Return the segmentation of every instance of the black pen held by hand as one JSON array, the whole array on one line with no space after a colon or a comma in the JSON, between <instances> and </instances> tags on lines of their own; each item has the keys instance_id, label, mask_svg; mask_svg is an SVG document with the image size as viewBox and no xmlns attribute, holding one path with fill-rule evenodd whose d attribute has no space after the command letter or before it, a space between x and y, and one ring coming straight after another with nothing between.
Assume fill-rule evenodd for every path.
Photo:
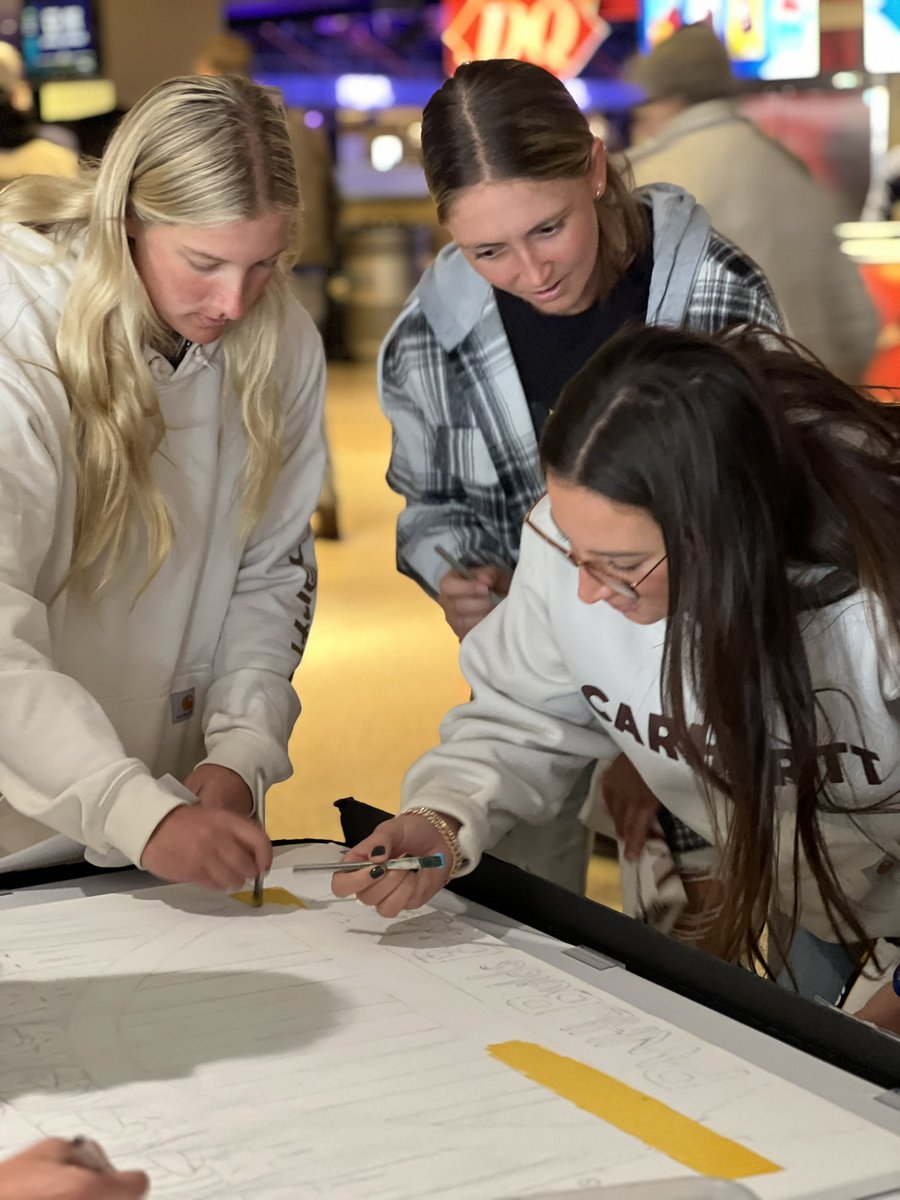
<instances>
[{"instance_id":1,"label":"black pen held by hand","mask_svg":"<svg viewBox=\"0 0 900 1200\"><path fill-rule=\"evenodd\" d=\"M464 565L440 545L436 545L435 549L438 555L458 574L465 579L474 581L478 578L473 570ZM488 595L491 604L495 606L501 602L502 598L495 590L489 588Z\"/></svg>"},{"instance_id":2,"label":"black pen held by hand","mask_svg":"<svg viewBox=\"0 0 900 1200\"><path fill-rule=\"evenodd\" d=\"M70 1140L66 1152L66 1158L71 1165L76 1166L99 1173L111 1172L113 1167L99 1144L91 1139L81 1136L76 1136Z\"/></svg>"}]
</instances>

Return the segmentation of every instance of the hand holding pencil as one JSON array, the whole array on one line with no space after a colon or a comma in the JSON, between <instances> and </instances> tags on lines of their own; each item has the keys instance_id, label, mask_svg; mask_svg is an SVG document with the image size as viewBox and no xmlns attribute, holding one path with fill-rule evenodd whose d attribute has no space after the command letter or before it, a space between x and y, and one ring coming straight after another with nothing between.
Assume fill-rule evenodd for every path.
<instances>
[{"instance_id":1,"label":"hand holding pencil","mask_svg":"<svg viewBox=\"0 0 900 1200\"><path fill-rule=\"evenodd\" d=\"M137 1200L147 1194L149 1183L146 1174L140 1171L117 1171L97 1144L85 1138L47 1138L0 1162L0 1200Z\"/></svg>"},{"instance_id":2,"label":"hand holding pencil","mask_svg":"<svg viewBox=\"0 0 900 1200\"><path fill-rule=\"evenodd\" d=\"M380 867L384 871L398 870L415 871L423 869L440 869L446 865L446 858L443 853L413 856L407 855L401 858L389 859L376 858L359 862L346 860L336 864L332 862L312 863L305 862L293 866L292 871L298 873L328 871L334 874L350 872L368 868Z\"/></svg>"},{"instance_id":3,"label":"hand holding pencil","mask_svg":"<svg viewBox=\"0 0 900 1200\"><path fill-rule=\"evenodd\" d=\"M512 572L496 564L489 564L470 568L460 562L439 545L436 552L452 568L440 579L437 599L444 612L446 620L460 640L477 624L503 599L508 591Z\"/></svg>"},{"instance_id":4,"label":"hand holding pencil","mask_svg":"<svg viewBox=\"0 0 900 1200\"><path fill-rule=\"evenodd\" d=\"M404 910L415 909L428 902L446 883L450 876L453 860L448 843L438 830L422 816L412 813L402 813L396 817L381 823L369 837L348 851L332 878L332 891L339 897L355 897L364 904L375 908L383 917L394 917ZM444 865L436 868L409 870L390 868L386 865L407 855L415 857L443 855ZM455 830L458 824L447 817L448 824ZM359 865L357 870L347 870L355 864Z\"/></svg>"}]
</instances>

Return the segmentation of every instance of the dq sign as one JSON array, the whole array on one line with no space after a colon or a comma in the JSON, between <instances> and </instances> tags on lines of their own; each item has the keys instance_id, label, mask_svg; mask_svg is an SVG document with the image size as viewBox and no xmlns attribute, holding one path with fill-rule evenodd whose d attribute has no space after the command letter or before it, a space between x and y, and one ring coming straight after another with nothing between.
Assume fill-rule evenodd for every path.
<instances>
[{"instance_id":1,"label":"dq sign","mask_svg":"<svg viewBox=\"0 0 900 1200\"><path fill-rule=\"evenodd\" d=\"M444 0L445 26L443 35L447 70L450 75L460 62L500 57L520 59L541 66L563 79L577 75L609 33L611 27L598 15L599 0L449 0Z\"/></svg>"}]
</instances>

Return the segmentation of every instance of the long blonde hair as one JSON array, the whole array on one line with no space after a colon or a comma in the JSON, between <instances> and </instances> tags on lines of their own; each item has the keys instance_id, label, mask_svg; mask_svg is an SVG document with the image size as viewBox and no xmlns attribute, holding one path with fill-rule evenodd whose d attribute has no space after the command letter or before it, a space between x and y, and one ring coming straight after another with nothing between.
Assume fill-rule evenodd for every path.
<instances>
[{"instance_id":1,"label":"long blonde hair","mask_svg":"<svg viewBox=\"0 0 900 1200\"><path fill-rule=\"evenodd\" d=\"M173 334L157 317L134 265L126 233L126 215L146 224L216 225L277 211L289 219L290 244L265 290L248 313L222 336L225 386L238 395L248 446L235 494L241 496L241 534L249 533L271 494L282 459L280 386L274 369L290 271L299 239L299 190L282 106L273 94L245 79L190 76L168 80L144 96L116 127L102 160L75 181L25 176L0 193L0 218L35 228L66 247L81 243L56 338L57 369L71 405L71 441L77 484L73 551L68 580L105 588L143 530L149 580L163 562L175 539L171 517L152 475L151 461L165 434L165 424L146 358L146 346L171 347Z\"/></svg>"}]
</instances>

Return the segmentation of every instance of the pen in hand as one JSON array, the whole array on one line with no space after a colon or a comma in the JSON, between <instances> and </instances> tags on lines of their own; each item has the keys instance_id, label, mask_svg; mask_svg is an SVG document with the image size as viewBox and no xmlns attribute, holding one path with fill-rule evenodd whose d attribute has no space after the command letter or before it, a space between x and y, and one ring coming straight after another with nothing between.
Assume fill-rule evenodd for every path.
<instances>
[{"instance_id":1,"label":"pen in hand","mask_svg":"<svg viewBox=\"0 0 900 1200\"><path fill-rule=\"evenodd\" d=\"M255 792L256 810L261 828L265 834L266 829L265 818L265 788L262 770L257 769L255 777ZM253 906L260 907L263 903L263 893L264 875L260 874L255 877L253 889Z\"/></svg>"},{"instance_id":2,"label":"pen in hand","mask_svg":"<svg viewBox=\"0 0 900 1200\"><path fill-rule=\"evenodd\" d=\"M444 867L446 857L441 853L422 856L409 856L385 861L371 860L356 862L320 863L298 864L292 868L293 872L316 871L325 871L343 873L379 866L387 870L413 870Z\"/></svg>"},{"instance_id":3,"label":"pen in hand","mask_svg":"<svg viewBox=\"0 0 900 1200\"><path fill-rule=\"evenodd\" d=\"M69 1141L66 1151L66 1158L71 1165L76 1166L99 1173L111 1172L113 1168L101 1147L96 1141L82 1136L76 1136Z\"/></svg>"},{"instance_id":4,"label":"pen in hand","mask_svg":"<svg viewBox=\"0 0 900 1200\"><path fill-rule=\"evenodd\" d=\"M463 578L470 581L474 581L478 578L472 569L468 568L451 554L441 545L435 545L435 551L453 570ZM493 606L499 604L503 598L494 589L488 589L488 598Z\"/></svg>"}]
</instances>

